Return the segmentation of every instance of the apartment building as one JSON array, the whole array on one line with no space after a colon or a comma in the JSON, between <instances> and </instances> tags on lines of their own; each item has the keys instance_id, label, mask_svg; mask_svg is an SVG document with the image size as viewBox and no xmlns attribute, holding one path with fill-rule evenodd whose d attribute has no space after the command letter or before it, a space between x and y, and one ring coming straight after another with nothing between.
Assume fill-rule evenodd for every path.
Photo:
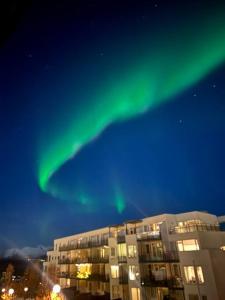
<instances>
[{"instance_id":1,"label":"apartment building","mask_svg":"<svg viewBox=\"0 0 225 300\"><path fill-rule=\"evenodd\" d=\"M48 259L44 266L47 273L55 272L55 278L62 287L74 287L81 293L103 294L110 293L110 299L135 300L162 300L166 299L183 300L225 300L225 233L220 228L220 223L225 221L225 217L220 217L204 212L193 211L179 214L164 214L138 220L134 220L75 235L54 240L54 249L48 252Z\"/></svg>"}]
</instances>

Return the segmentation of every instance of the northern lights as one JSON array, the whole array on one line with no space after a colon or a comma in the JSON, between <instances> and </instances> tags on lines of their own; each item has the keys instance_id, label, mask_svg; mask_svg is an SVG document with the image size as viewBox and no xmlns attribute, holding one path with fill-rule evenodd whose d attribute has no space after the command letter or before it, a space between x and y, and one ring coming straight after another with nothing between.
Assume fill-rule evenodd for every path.
<instances>
[{"instance_id":1,"label":"northern lights","mask_svg":"<svg viewBox=\"0 0 225 300\"><path fill-rule=\"evenodd\" d=\"M200 0L178 1L156 0L75 0L39 0L21 1L7 1L1 11L4 16L10 16L2 28L5 33L0 49L0 137L0 183L1 217L0 254L7 248L35 247L39 245L51 245L53 239L114 224L120 224L124 221L165 213L178 213L197 210L208 211L217 215L224 214L225 146L225 2L221 0L216 1Z\"/></svg>"},{"instance_id":2,"label":"northern lights","mask_svg":"<svg viewBox=\"0 0 225 300\"><path fill-rule=\"evenodd\" d=\"M74 110L74 117L65 121L65 125L59 136L53 134L52 138L45 138L45 143L39 147L38 162L38 180L41 190L63 200L65 193L61 187L54 184L54 174L69 160L75 157L82 148L102 133L105 128L113 123L130 119L143 113L171 99L176 95L184 91L207 75L225 60L225 11L218 6L213 13L207 10L194 18L190 20L183 15L184 20L175 22L167 28L164 23L160 29L145 28L143 33L139 27L136 37L129 39L129 43L123 42L121 37L118 39L109 35L107 39L113 49L104 61L104 66L100 63L96 63L92 72L96 72L95 85L91 82L92 78L87 78L85 84L81 82L85 88L78 92L74 90L73 97L82 99L78 112L69 106L68 110ZM118 196L118 211L123 211L124 205ZM77 76L81 70L77 69L70 72ZM93 62L87 61L85 65L87 69ZM85 44L85 51L89 46ZM61 119L60 112L57 118Z\"/></svg>"}]
</instances>

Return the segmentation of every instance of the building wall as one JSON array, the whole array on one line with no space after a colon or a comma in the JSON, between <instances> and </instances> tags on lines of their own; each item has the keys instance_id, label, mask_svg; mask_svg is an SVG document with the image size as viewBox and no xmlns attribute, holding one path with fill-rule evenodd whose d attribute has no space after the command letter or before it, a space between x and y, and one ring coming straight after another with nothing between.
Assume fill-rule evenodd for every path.
<instances>
[{"instance_id":1,"label":"building wall","mask_svg":"<svg viewBox=\"0 0 225 300\"><path fill-rule=\"evenodd\" d=\"M54 250L47 253L52 258L45 265L48 270L52 263L56 265L60 284L64 287L74 286L81 292L101 293L111 292L111 299L136 300L164 300L167 294L177 300L189 300L190 295L207 296L207 300L220 300L225 299L225 292L223 282L223 272L221 266L225 269L225 252L218 248L225 245L225 233L219 231L217 216L202 212L195 211L181 214L165 214L132 221L122 224L91 231L54 240ZM194 282L187 284L184 271L184 266L201 266L204 278L204 283ZM197 240L199 248L194 251L178 252L177 241L188 240ZM87 278L78 278L81 268L89 270ZM131 256L129 249L136 254Z\"/></svg>"}]
</instances>

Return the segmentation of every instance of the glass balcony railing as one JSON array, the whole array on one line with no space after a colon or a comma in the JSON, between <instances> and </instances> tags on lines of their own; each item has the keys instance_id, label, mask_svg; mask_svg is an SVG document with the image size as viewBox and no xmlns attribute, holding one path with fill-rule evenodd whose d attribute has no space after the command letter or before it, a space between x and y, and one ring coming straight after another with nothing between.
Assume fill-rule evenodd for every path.
<instances>
[{"instance_id":1,"label":"glass balcony railing","mask_svg":"<svg viewBox=\"0 0 225 300\"><path fill-rule=\"evenodd\" d=\"M123 275L119 277L119 284L128 284L128 274L123 274Z\"/></svg>"},{"instance_id":2,"label":"glass balcony railing","mask_svg":"<svg viewBox=\"0 0 225 300\"><path fill-rule=\"evenodd\" d=\"M109 261L109 257L107 256L105 257L87 257L71 258L65 258L59 259L58 264L73 264L90 263L108 263Z\"/></svg>"},{"instance_id":3,"label":"glass balcony railing","mask_svg":"<svg viewBox=\"0 0 225 300\"><path fill-rule=\"evenodd\" d=\"M117 243L125 243L125 235L118 235L117 238Z\"/></svg>"},{"instance_id":4,"label":"glass balcony railing","mask_svg":"<svg viewBox=\"0 0 225 300\"><path fill-rule=\"evenodd\" d=\"M189 232L199 232L216 231L220 231L220 226L216 224L193 224L189 225L177 226L170 228L170 234L188 233Z\"/></svg>"},{"instance_id":5,"label":"glass balcony railing","mask_svg":"<svg viewBox=\"0 0 225 300\"><path fill-rule=\"evenodd\" d=\"M140 241L156 240L160 240L161 239L161 235L160 231L149 231L151 232L147 232L139 233L137 235L137 240Z\"/></svg>"},{"instance_id":6,"label":"glass balcony railing","mask_svg":"<svg viewBox=\"0 0 225 300\"><path fill-rule=\"evenodd\" d=\"M118 256L118 263L126 263L127 261L127 256Z\"/></svg>"},{"instance_id":7,"label":"glass balcony railing","mask_svg":"<svg viewBox=\"0 0 225 300\"><path fill-rule=\"evenodd\" d=\"M57 274L57 277L60 278L66 278L80 280L95 281L108 282L109 280L109 276L106 274L91 274L86 278L80 278L75 274L70 273L66 272L61 272Z\"/></svg>"},{"instance_id":8,"label":"glass balcony railing","mask_svg":"<svg viewBox=\"0 0 225 300\"><path fill-rule=\"evenodd\" d=\"M156 255L150 254L143 254L139 255L139 260L141 263L148 262L178 262L179 260L179 256L178 252L174 251L169 251L171 252L164 252Z\"/></svg>"},{"instance_id":9,"label":"glass balcony railing","mask_svg":"<svg viewBox=\"0 0 225 300\"><path fill-rule=\"evenodd\" d=\"M104 240L96 241L92 241L74 244L63 245L59 247L59 251L69 251L73 250L89 248L96 247L108 246L108 239L102 239Z\"/></svg>"},{"instance_id":10,"label":"glass balcony railing","mask_svg":"<svg viewBox=\"0 0 225 300\"><path fill-rule=\"evenodd\" d=\"M141 285L143 286L160 287L165 287L172 288L183 289L183 284L182 279L177 277L173 277L167 278L166 276L161 278L155 278L154 276L150 277L151 276L144 276L146 277L141 277Z\"/></svg>"}]
</instances>

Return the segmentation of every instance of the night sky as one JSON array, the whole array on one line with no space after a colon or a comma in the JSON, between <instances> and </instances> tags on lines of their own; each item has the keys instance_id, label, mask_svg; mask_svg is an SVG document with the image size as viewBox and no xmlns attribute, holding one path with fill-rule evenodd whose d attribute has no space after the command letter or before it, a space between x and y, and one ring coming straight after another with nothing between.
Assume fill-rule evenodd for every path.
<instances>
[{"instance_id":1,"label":"night sky","mask_svg":"<svg viewBox=\"0 0 225 300\"><path fill-rule=\"evenodd\" d=\"M22 7L20 1L10 1L5 11L7 18L1 39L0 58L0 196L1 203L0 218L0 252L8 248L43 245L51 245L54 238L146 216L163 213L176 213L194 210L205 210L219 215L225 213L225 54L225 1L147 1L57 0L25 1Z\"/></svg>"}]
</instances>

